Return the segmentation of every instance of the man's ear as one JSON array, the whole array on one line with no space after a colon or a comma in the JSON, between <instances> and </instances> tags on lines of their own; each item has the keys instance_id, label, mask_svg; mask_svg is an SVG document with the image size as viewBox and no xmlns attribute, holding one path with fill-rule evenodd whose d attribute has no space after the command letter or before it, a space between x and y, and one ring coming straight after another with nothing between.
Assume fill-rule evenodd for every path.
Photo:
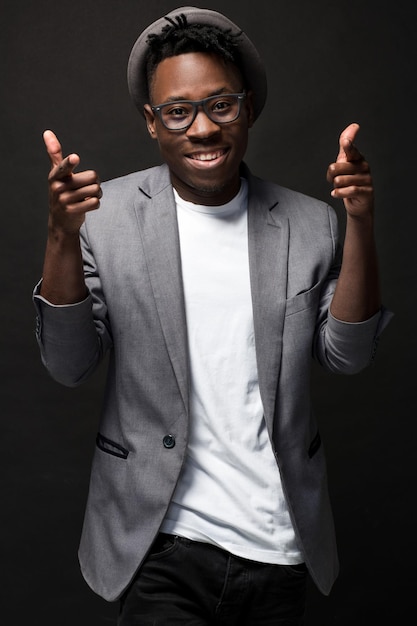
<instances>
[{"instance_id":1,"label":"man's ear","mask_svg":"<svg viewBox=\"0 0 417 626\"><path fill-rule=\"evenodd\" d=\"M144 112L146 120L147 126L148 131L152 139L156 139L157 137L156 129L155 124L155 115L152 110L150 105L145 103L144 108Z\"/></svg>"},{"instance_id":2,"label":"man's ear","mask_svg":"<svg viewBox=\"0 0 417 626\"><path fill-rule=\"evenodd\" d=\"M253 99L253 91L248 91L247 94L244 104L247 112L248 126L250 129L253 125L255 120L254 112Z\"/></svg>"}]
</instances>

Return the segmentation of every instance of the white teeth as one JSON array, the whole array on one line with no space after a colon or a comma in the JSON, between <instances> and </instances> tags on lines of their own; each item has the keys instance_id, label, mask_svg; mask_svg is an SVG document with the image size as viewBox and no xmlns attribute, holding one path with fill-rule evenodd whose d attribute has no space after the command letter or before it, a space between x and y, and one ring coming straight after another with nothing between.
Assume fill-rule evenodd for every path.
<instances>
[{"instance_id":1,"label":"white teeth","mask_svg":"<svg viewBox=\"0 0 417 626\"><path fill-rule=\"evenodd\" d=\"M208 161L213 160L220 157L222 154L222 152L216 152L214 153L207 153L195 154L191 155L193 159L203 161Z\"/></svg>"}]
</instances>

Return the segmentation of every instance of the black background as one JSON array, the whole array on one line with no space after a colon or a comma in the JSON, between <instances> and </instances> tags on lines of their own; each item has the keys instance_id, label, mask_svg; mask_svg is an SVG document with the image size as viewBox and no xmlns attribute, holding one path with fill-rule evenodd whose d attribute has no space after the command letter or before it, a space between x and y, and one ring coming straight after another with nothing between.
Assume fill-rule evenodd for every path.
<instances>
[{"instance_id":1,"label":"black background","mask_svg":"<svg viewBox=\"0 0 417 626\"><path fill-rule=\"evenodd\" d=\"M210 1L209 8L220 10L241 26L255 42L266 63L270 94L264 113L252 129L247 161L254 173L333 203L344 222L340 204L331 200L324 172L337 153L339 132L353 120L362 124L358 144L371 164L377 192L377 235L384 302L396 316L381 340L375 365L355 377L328 376L314 369L314 399L327 452L342 571L329 598L309 588L307 626L401 624L414 605L415 559L415 482L414 455L416 426L414 313L416 306L415 230L416 71L414 6L404 2L301 0L282 2L233 0L228 2ZM158 153L127 93L126 63L136 37L150 22L178 6L173 1L103 0L1 2L1 122L2 255L1 352L1 435L0 622L12 626L33 622L48 626L102 626L113 623L118 608L93 594L82 579L76 558L103 384L104 367L82 388L68 390L51 380L41 365L34 335L34 313L30 294L41 273L47 221L46 181L49 165L41 137L44 128L55 130L66 152L80 153L81 167L97 169L103 181L159 162Z\"/></svg>"}]
</instances>

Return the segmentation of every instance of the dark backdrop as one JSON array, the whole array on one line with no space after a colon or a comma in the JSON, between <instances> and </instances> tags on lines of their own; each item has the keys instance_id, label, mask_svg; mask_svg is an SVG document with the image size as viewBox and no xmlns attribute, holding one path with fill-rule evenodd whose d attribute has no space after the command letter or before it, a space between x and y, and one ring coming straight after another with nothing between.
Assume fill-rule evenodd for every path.
<instances>
[{"instance_id":1,"label":"dark backdrop","mask_svg":"<svg viewBox=\"0 0 417 626\"><path fill-rule=\"evenodd\" d=\"M377 192L377 231L384 301L397 314L381 341L376 365L354 377L331 377L314 369L314 396L327 453L341 559L341 574L329 599L310 588L308 626L403 623L407 608L412 608L415 570L412 533L415 526L415 477L414 462L416 405L414 383L416 341L413 323L416 300L415 238L416 54L412 3L357 0L228 1L211 1L210 8L221 10L245 29L266 60L270 94L264 114L252 130L247 161L255 173L328 201L330 192L325 179L326 165L335 158L339 133L350 121L361 123L359 144L372 166ZM102 626L112 623L118 607L95 596L84 582L78 569L77 552L103 382L103 368L83 388L69 390L52 381L41 366L35 339L31 291L41 272L47 220L46 178L49 167L42 140L42 131L49 127L59 135L66 153L76 151L81 155L82 167L98 169L102 181L158 162L158 154L128 96L125 76L128 56L139 31L178 4L172 1L107 0L13 1L1 3L2 118L1 167L2 208L1 247L2 260L1 347L1 588L0 621L9 626L18 626L32 622L50 626Z\"/></svg>"}]
</instances>

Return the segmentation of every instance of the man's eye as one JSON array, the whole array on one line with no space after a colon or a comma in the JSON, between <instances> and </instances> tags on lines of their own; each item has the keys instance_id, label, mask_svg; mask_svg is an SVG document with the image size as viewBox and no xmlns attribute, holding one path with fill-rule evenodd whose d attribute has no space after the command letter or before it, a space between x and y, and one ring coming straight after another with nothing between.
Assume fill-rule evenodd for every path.
<instances>
[{"instance_id":1,"label":"man's eye","mask_svg":"<svg viewBox=\"0 0 417 626\"><path fill-rule=\"evenodd\" d=\"M174 117L181 117L186 116L190 113L189 112L187 108L183 107L176 106L176 107L170 109L166 111L167 115Z\"/></svg>"},{"instance_id":2,"label":"man's eye","mask_svg":"<svg viewBox=\"0 0 417 626\"><path fill-rule=\"evenodd\" d=\"M213 110L220 111L218 110L223 110L229 107L231 103L229 101L225 100L220 100L222 101L216 101L213 106Z\"/></svg>"}]
</instances>

